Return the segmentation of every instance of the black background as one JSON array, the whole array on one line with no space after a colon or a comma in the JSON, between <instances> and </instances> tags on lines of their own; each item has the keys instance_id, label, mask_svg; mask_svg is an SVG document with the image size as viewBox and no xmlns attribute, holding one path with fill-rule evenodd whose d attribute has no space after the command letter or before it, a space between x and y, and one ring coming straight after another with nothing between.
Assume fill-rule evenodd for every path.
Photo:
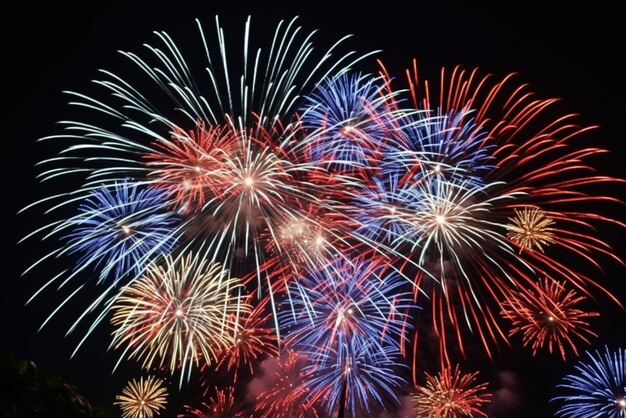
<instances>
[{"instance_id":1,"label":"black background","mask_svg":"<svg viewBox=\"0 0 626 418\"><path fill-rule=\"evenodd\" d=\"M37 328L58 301L52 291L25 308L24 303L45 278L19 275L39 254L37 242L16 245L17 240L34 228L33 214L15 215L21 207L49 193L36 182L36 163L57 151L35 143L36 139L60 131L53 123L68 117L64 90L85 91L100 68L118 68L123 60L116 50L141 51L141 44L156 41L152 30L166 30L180 44L198 37L193 18L200 18L209 29L217 13L228 34L239 36L247 14L252 15L253 31L272 31L278 21L300 15L299 23L307 32L319 28L316 40L331 42L346 34L355 34L350 44L361 52L377 49L391 72L399 75L415 56L427 75L435 76L441 66L477 67L501 77L515 71L543 97L560 97L566 111L581 114L580 123L602 127L588 138L593 145L612 151L596 161L601 173L624 178L624 117L626 113L625 81L625 15L609 2L586 2L553 6L512 3L499 7L464 2L460 4L413 2L411 7L386 1L370 5L346 2L267 5L184 0L168 2L83 2L77 5L60 2L38 6L30 2L3 2L1 104L0 134L4 192L1 200L5 224L2 271L2 350L20 359L30 359L77 384L91 401L110 404L133 370L123 370L110 375L116 356L106 350L105 337L88 343L71 362L68 357L78 339L62 337L66 326L61 319L38 333ZM475 362L496 389L498 371L509 370L515 374L520 405L515 417L549 417L555 409L546 402L554 393L553 387L573 362L564 363L556 356L541 355L533 359L527 350L503 347L492 361ZM600 337L592 343L626 347L625 312L599 297L601 318L592 322ZM624 281L626 269L615 263L608 263L603 281L622 301L626 301ZM625 258L624 229L609 226L598 231ZM625 220L623 207L615 206L614 218ZM610 193L624 198L624 188L615 185Z\"/></svg>"}]
</instances>

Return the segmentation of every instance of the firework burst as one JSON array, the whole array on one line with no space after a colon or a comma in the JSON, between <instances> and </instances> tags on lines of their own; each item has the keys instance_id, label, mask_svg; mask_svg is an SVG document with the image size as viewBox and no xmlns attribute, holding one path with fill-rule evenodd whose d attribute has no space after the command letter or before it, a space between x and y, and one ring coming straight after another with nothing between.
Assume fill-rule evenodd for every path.
<instances>
[{"instance_id":1,"label":"firework burst","mask_svg":"<svg viewBox=\"0 0 626 418\"><path fill-rule=\"evenodd\" d=\"M399 372L403 367L399 350L393 346L381 346L379 341L373 339L364 341L355 340L343 342L337 349L325 350L322 355L312 349L308 353L314 360L305 369L308 375L306 383L310 390L309 399L321 405L330 417L339 408L349 412L354 418L370 412L376 407L385 408L389 407L391 403L399 403L396 392L405 381Z\"/></svg>"},{"instance_id":2,"label":"firework burst","mask_svg":"<svg viewBox=\"0 0 626 418\"><path fill-rule=\"evenodd\" d=\"M382 341L391 346L399 346L407 319L407 309L413 308L411 292L402 292L407 283L393 272L384 272L381 266L358 259L352 260L340 259L328 264L324 269L312 272L307 276L301 278L291 286L291 296L286 303L290 304L292 310L286 310L283 315L283 326L288 332L286 345L311 351L313 358L317 355L325 356L327 350L337 350L349 343L356 345L369 340Z\"/></svg>"},{"instance_id":3,"label":"firework burst","mask_svg":"<svg viewBox=\"0 0 626 418\"><path fill-rule=\"evenodd\" d=\"M469 374L461 374L458 365L454 369L450 368L443 369L436 377L426 373L426 385L420 388L414 397L416 417L425 418L454 418L487 416L482 410L482 406L490 402L491 395L485 392L487 383L476 383L477 372Z\"/></svg>"},{"instance_id":4,"label":"firework burst","mask_svg":"<svg viewBox=\"0 0 626 418\"><path fill-rule=\"evenodd\" d=\"M626 418L626 349L619 349L612 351L606 346L604 351L586 352L587 359L579 361L575 367L576 372L564 377L562 382L558 387L568 391L568 395L555 397L553 400L563 403L556 415L562 418L575 418L579 417L600 418Z\"/></svg>"},{"instance_id":5,"label":"firework burst","mask_svg":"<svg viewBox=\"0 0 626 418\"><path fill-rule=\"evenodd\" d=\"M387 103L391 97L384 94L384 85L380 78L376 79L368 75L356 74L342 74L336 77L327 79L308 97L302 112L303 127L311 133L307 139L312 161L329 169L348 173L356 168L366 168L378 150L379 146L385 135L384 121L390 117Z\"/></svg>"},{"instance_id":6,"label":"firework burst","mask_svg":"<svg viewBox=\"0 0 626 418\"><path fill-rule=\"evenodd\" d=\"M535 208L524 208L521 210L514 209L515 216L509 219L511 224L506 227L510 230L506 236L520 247L520 251L525 250L531 250L535 248L543 252L543 246L546 246L554 242L552 229L551 227L554 223L541 209Z\"/></svg>"},{"instance_id":7,"label":"firework burst","mask_svg":"<svg viewBox=\"0 0 626 418\"><path fill-rule=\"evenodd\" d=\"M265 302L257 304L254 309L242 309L240 318L236 321L234 338L231 346L219 354L220 359L217 368L223 367L232 372L232 378L234 383L236 383L239 369L245 366L249 369L250 374L253 374L254 366L266 357L274 357L278 356L278 347L276 331L271 325L271 313L267 312L267 298Z\"/></svg>"},{"instance_id":8,"label":"firework burst","mask_svg":"<svg viewBox=\"0 0 626 418\"><path fill-rule=\"evenodd\" d=\"M145 380L142 376L139 381L132 379L123 390L121 395L116 396L117 401L113 403L120 406L122 412L122 418L151 418L156 415L159 415L159 411L165 408L167 401L167 390L163 385L163 381L152 376L148 376Z\"/></svg>"},{"instance_id":9,"label":"firework burst","mask_svg":"<svg viewBox=\"0 0 626 418\"><path fill-rule=\"evenodd\" d=\"M599 313L583 311L576 306L586 298L584 296L580 296L573 290L568 290L564 283L546 278L529 290L520 290L514 293L512 297L503 304L504 310L502 315L513 323L509 335L522 334L524 347L531 346L534 356L540 348L547 346L550 353L558 350L564 360L566 356L566 349L570 348L578 357L575 338L589 344L589 338L598 336L590 329L588 318L599 316Z\"/></svg>"},{"instance_id":10,"label":"firework burst","mask_svg":"<svg viewBox=\"0 0 626 418\"><path fill-rule=\"evenodd\" d=\"M112 308L112 323L115 328L112 345L118 348L127 345L120 360L126 356L140 360L145 368L164 367L172 373L181 367L181 385L185 375L189 378L193 365L210 364L219 359L219 352L233 345L232 339L236 325L229 319L246 306L240 305L239 290L239 280L229 276L229 272L217 263L208 261L208 255L190 252L175 258L171 256L166 257L164 265L153 264L148 267L144 276L123 289Z\"/></svg>"},{"instance_id":11,"label":"firework burst","mask_svg":"<svg viewBox=\"0 0 626 418\"><path fill-rule=\"evenodd\" d=\"M223 389L215 388L215 395L210 397L208 402L203 402L200 408L196 408L185 404L185 413L177 415L177 418L244 418L245 416L243 411L241 411L241 406L237 401L235 397L235 387L230 387Z\"/></svg>"},{"instance_id":12,"label":"firework burst","mask_svg":"<svg viewBox=\"0 0 626 418\"><path fill-rule=\"evenodd\" d=\"M314 402L309 399L309 389L306 383L308 375L303 369L306 363L306 357L291 350L286 350L271 363L276 365L267 373L271 375L263 377L270 382L269 388L260 394L256 400L255 413L259 418L319 418Z\"/></svg>"}]
</instances>

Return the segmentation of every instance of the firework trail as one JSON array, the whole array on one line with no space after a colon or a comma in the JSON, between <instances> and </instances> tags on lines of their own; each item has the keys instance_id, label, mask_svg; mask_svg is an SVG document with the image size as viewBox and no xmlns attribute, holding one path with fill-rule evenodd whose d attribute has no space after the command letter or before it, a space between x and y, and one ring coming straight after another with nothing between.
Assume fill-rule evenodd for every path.
<instances>
[{"instance_id":1,"label":"firework trail","mask_svg":"<svg viewBox=\"0 0 626 418\"><path fill-rule=\"evenodd\" d=\"M591 418L622 418L626 416L626 349L611 350L606 346L603 351L597 350L593 352L587 351L585 360L579 360L575 368L575 373L565 376L558 387L565 390L570 394L553 398L552 401L558 401L562 404L556 415L563 418L572 418L584 416Z\"/></svg>"}]
</instances>

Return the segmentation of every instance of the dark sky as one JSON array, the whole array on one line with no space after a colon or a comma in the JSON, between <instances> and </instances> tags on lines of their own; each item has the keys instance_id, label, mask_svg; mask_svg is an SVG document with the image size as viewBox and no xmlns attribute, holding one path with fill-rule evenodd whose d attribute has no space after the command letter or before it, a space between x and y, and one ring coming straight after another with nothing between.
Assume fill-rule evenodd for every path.
<instances>
[{"instance_id":1,"label":"dark sky","mask_svg":"<svg viewBox=\"0 0 626 418\"><path fill-rule=\"evenodd\" d=\"M363 3L313 2L298 7L279 5L261 7L234 2L216 7L213 2L184 0L165 2L133 2L129 6L107 2L82 2L81 7L60 2L39 7L29 2L12 1L3 3L2 46L2 140L7 146L2 153L5 190L2 208L8 231L4 233L2 311L2 350L16 357L30 359L76 383L93 402L110 403L133 370L110 373L116 356L106 351L101 339L87 344L71 362L68 358L78 338L63 338L63 323L56 323L37 334L38 326L58 301L53 291L25 308L25 301L45 278L19 275L40 252L36 242L16 246L17 240L33 228L32 213L16 216L18 209L47 194L45 189L37 185L35 164L55 150L34 143L37 138L59 131L54 122L69 117L63 90L82 91L100 68L116 67L123 61L116 50L140 51L144 42L154 42L153 30L166 30L180 43L187 38L198 40L193 18L201 18L209 28L218 13L230 34L241 32L247 14L252 14L253 28L272 30L279 19L300 15L300 24L308 31L319 28L318 40L330 42L346 34L355 34L350 44L362 52L382 48L382 59L396 75L415 57L428 74L436 75L439 67L460 64L470 68L477 66L500 77L515 71L544 97L560 97L569 112L579 113L583 124L602 126L592 137L595 145L611 150L598 164L604 174L624 178L624 117L626 113L625 76L625 14L607 2L581 2L585 6L533 7L521 2L500 8L463 2L458 4L434 2L411 8L381 1L376 8ZM495 389L498 375L520 401L520 417L549 417L554 409L546 404L560 375L571 366L554 356L531 357L527 350L503 348L493 361L479 364ZM626 346L623 311L600 297L602 319L592 322L599 335L593 345L609 344ZM614 263L607 265L603 283L626 303L625 269ZM599 232L626 259L624 230L605 228ZM614 217L625 221L623 208L617 208ZM613 193L624 199L624 188L614 187Z\"/></svg>"}]
</instances>

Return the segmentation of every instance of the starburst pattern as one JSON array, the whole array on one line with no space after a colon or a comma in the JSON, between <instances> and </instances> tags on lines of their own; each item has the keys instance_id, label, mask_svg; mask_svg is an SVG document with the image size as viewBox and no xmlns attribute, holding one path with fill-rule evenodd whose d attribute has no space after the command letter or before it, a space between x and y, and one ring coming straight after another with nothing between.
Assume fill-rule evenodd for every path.
<instances>
[{"instance_id":1,"label":"starburst pattern","mask_svg":"<svg viewBox=\"0 0 626 418\"><path fill-rule=\"evenodd\" d=\"M117 348L127 345L123 355L141 360L145 368L164 367L172 373L181 368L181 384L185 373L189 377L193 365L210 364L218 359L219 352L231 346L235 325L230 319L241 308L237 294L240 280L229 277L229 272L218 263L208 261L207 254L189 252L177 257L167 256L164 265L156 264L150 265L144 276L123 289L112 308L113 314L111 321L114 327L113 344Z\"/></svg>"},{"instance_id":2,"label":"starburst pattern","mask_svg":"<svg viewBox=\"0 0 626 418\"><path fill-rule=\"evenodd\" d=\"M537 249L543 252L543 246L546 246L554 242L553 235L553 227L554 221L549 217L539 208L530 208L526 207L520 210L514 209L515 216L508 220L512 223L507 226L507 237L521 247L519 251Z\"/></svg>"},{"instance_id":3,"label":"starburst pattern","mask_svg":"<svg viewBox=\"0 0 626 418\"><path fill-rule=\"evenodd\" d=\"M122 418L151 418L158 415L160 410L164 409L167 403L167 390L163 385L163 381L153 376L149 376L144 380L143 376L138 381L135 379L131 380L123 390L121 395L116 396L117 401L113 403L118 405L122 411Z\"/></svg>"},{"instance_id":4,"label":"starburst pattern","mask_svg":"<svg viewBox=\"0 0 626 418\"><path fill-rule=\"evenodd\" d=\"M597 312L585 312L577 307L585 300L585 296L581 296L571 289L567 289L565 283L556 281L546 277L535 286L527 290L521 289L513 294L510 299L503 303L503 316L511 321L511 328L510 335L521 334L524 346L530 346L535 354L538 350L547 346L550 353L558 350L564 360L568 347L577 357L578 353L576 340L580 340L588 344L589 338L598 336L592 330L588 322L589 318L599 316Z\"/></svg>"},{"instance_id":5,"label":"starburst pattern","mask_svg":"<svg viewBox=\"0 0 626 418\"><path fill-rule=\"evenodd\" d=\"M414 397L415 405L415 411L420 418L440 418L487 417L486 413L482 410L482 406L490 402L491 395L486 393L487 383L476 383L477 372L469 374L462 374L457 364L454 369L450 368L443 369L436 377L426 373L426 385L419 388L417 393Z\"/></svg>"},{"instance_id":6,"label":"starburst pattern","mask_svg":"<svg viewBox=\"0 0 626 418\"><path fill-rule=\"evenodd\" d=\"M626 349L621 348L612 351L607 345L604 350L588 351L585 358L578 361L575 367L575 373L565 376L558 387L569 393L551 400L561 402L562 404L556 415L562 418L626 418Z\"/></svg>"}]
</instances>

